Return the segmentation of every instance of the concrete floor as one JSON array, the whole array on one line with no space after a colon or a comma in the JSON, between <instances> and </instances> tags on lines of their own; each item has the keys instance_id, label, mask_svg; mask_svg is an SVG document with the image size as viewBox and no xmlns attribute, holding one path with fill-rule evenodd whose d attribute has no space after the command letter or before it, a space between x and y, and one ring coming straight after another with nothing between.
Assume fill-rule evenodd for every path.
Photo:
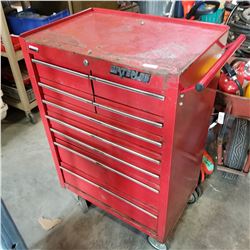
<instances>
[{"instance_id":1,"label":"concrete floor","mask_svg":"<svg viewBox=\"0 0 250 250\"><path fill-rule=\"evenodd\" d=\"M3 121L2 128L2 196L29 249L90 249L94 250L139 249L149 250L153 248L147 243L145 235L95 207L90 207L88 213L83 214L73 197L68 191L60 188L41 121L37 112L38 123L34 125L28 123L21 112L12 111L7 120ZM250 249L250 198L249 200L250 177L241 177L235 182L224 179L218 171L205 182L203 195L196 204L188 206L176 229L171 242L171 250L180 249L234 249L241 250ZM52 218L62 218L62 223L48 232L43 230L37 220L42 216Z\"/></svg>"}]
</instances>

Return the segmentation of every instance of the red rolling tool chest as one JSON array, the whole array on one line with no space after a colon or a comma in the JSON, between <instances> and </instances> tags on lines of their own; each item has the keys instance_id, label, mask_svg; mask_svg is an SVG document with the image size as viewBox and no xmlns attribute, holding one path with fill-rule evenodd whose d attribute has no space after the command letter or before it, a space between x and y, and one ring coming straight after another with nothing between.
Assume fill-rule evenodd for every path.
<instances>
[{"instance_id":1,"label":"red rolling tool chest","mask_svg":"<svg viewBox=\"0 0 250 250\"><path fill-rule=\"evenodd\" d=\"M210 24L101 9L90 9L21 35L21 44L55 163L61 185L159 241L164 242L181 215L191 194L197 186L203 149L214 101L218 72L228 59L245 39L242 35L233 43L225 47L228 30L227 26Z\"/></svg>"}]
</instances>

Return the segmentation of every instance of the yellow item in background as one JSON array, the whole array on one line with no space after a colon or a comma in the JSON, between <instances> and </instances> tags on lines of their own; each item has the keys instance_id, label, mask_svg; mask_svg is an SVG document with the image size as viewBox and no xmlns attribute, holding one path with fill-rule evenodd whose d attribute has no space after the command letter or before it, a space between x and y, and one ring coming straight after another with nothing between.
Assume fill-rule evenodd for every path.
<instances>
[{"instance_id":1,"label":"yellow item in background","mask_svg":"<svg viewBox=\"0 0 250 250\"><path fill-rule=\"evenodd\" d=\"M245 97L250 98L250 82L249 82L246 88Z\"/></svg>"}]
</instances>

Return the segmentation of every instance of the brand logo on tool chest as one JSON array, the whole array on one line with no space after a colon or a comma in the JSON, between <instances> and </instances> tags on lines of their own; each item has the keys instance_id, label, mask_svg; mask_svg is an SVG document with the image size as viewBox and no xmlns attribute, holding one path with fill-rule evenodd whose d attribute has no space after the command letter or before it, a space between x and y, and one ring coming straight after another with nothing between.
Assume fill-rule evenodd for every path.
<instances>
[{"instance_id":1,"label":"brand logo on tool chest","mask_svg":"<svg viewBox=\"0 0 250 250\"><path fill-rule=\"evenodd\" d=\"M112 65L110 71L111 74L117 75L121 77L122 78L130 78L128 79L136 80L141 82L148 83L150 80L151 75L150 74L128 69L117 66Z\"/></svg>"}]
</instances>

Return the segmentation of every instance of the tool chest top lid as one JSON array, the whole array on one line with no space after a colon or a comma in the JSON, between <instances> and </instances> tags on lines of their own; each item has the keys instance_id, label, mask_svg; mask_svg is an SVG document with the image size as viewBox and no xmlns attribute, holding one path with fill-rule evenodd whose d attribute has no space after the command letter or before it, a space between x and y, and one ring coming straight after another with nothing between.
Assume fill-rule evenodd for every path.
<instances>
[{"instance_id":1,"label":"tool chest top lid","mask_svg":"<svg viewBox=\"0 0 250 250\"><path fill-rule=\"evenodd\" d=\"M76 53L110 61L115 63L137 68L144 68L151 71L155 71L163 73L179 74L229 30L226 25L219 25L197 22L199 21L189 21L182 19L175 19L127 12L98 9L89 9L82 12L26 33L21 36L28 42L58 48Z\"/></svg>"}]
</instances>

